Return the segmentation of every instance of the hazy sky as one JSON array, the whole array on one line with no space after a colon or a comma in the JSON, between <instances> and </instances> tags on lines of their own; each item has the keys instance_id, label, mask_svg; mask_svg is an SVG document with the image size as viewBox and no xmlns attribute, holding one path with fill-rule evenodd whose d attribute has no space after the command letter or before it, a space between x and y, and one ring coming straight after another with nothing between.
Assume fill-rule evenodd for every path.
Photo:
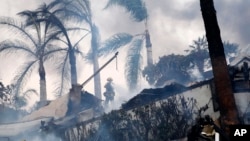
<instances>
[{"instance_id":1,"label":"hazy sky","mask_svg":"<svg viewBox=\"0 0 250 141\"><path fill-rule=\"evenodd\" d=\"M199 0L145 0L149 15L148 26L151 37L151 41L153 46L153 54L154 62L157 62L159 57L165 55L173 53L183 53L193 41L199 37L205 35L203 20L201 14ZM249 10L250 0L214 0L217 13L217 17L221 32L222 40L236 43L240 45L240 47L246 47L249 43L250 27L249 29L250 21L250 8ZM142 33L144 30L144 23L134 23L122 7L112 7L106 10L103 9L107 1L108 0L91 0L94 19L94 21L100 30L102 40L104 40L116 33L123 32L134 34ZM32 10L36 9L38 5L44 2L48 2L50 0L1 0L0 16L5 16L16 17L15 14L23 10ZM126 90L125 81L123 74L124 73L123 69L126 51L126 49L121 49L118 58L118 69L116 71L115 62L113 62L101 72L102 76L102 84L104 85L106 77L112 76L117 87L121 91ZM6 61L6 57L1 57L0 65L5 67L0 69L0 80L9 84L15 70L14 63L8 63L11 59L17 64L22 62L15 59L16 56L9 57ZM82 62L77 62L80 67L78 68L79 74L79 83L82 83L92 72L92 67ZM49 93L51 93L54 81L52 81L55 76L54 72L48 69L47 76ZM31 82L30 88L32 87L37 83L38 85L38 76L31 76L34 78ZM93 82L90 82L86 87L87 91L93 92ZM9 37L6 33L0 32L0 41ZM103 58L99 65L101 65L113 55L111 55L106 58ZM141 81L142 85L145 85L145 81Z\"/></svg>"}]
</instances>

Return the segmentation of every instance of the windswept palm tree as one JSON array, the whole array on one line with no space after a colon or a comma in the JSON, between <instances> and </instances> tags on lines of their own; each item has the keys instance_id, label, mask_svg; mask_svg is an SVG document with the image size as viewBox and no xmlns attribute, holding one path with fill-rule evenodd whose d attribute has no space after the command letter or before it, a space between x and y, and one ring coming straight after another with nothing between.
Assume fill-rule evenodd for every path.
<instances>
[{"instance_id":1,"label":"windswept palm tree","mask_svg":"<svg viewBox=\"0 0 250 141\"><path fill-rule=\"evenodd\" d=\"M25 23L18 22L11 18L0 18L0 25L5 25L10 28L12 32L17 33L14 35L22 35L20 36L16 36L15 40L10 39L0 42L0 51L1 53L5 52L10 53L19 53L26 56L29 60L23 65L17 74L14 78L15 90L15 95L20 95L25 84L36 65L38 65L38 69L40 80L40 101L42 105L46 103L47 99L46 82L46 75L44 66L44 62L50 59L52 54L61 49L55 48L49 43L54 40L59 33L55 30L48 31L47 28L43 28L42 29L43 25L35 21L39 17L38 13L29 11L25 11L18 14L26 17Z\"/></svg>"},{"instance_id":2,"label":"windswept palm tree","mask_svg":"<svg viewBox=\"0 0 250 141\"><path fill-rule=\"evenodd\" d=\"M52 29L56 29L58 30L58 34L63 36L64 38L65 39L57 38L57 40L67 45L67 48L62 48L61 50L65 51L66 55L63 58L61 63L62 65L61 70L62 74L61 78L62 80L67 76L63 76L67 74L67 70L66 68L67 62L69 62L70 68L71 84L72 86L77 84L77 75L76 62L76 58L75 53L81 53L78 47L79 47L79 43L90 31L86 29L82 28L75 27L67 28L67 24L65 21L61 20L59 16L57 15L61 13L61 9L54 9L54 7L50 5L43 4L35 11L42 15L43 16L35 21L41 23L46 23ZM70 38L69 30L70 31L80 31L78 30L83 30L87 32L87 33L80 38L75 44L73 44ZM64 81L60 88L59 96L60 95L61 95Z\"/></svg>"},{"instance_id":3,"label":"windswept palm tree","mask_svg":"<svg viewBox=\"0 0 250 141\"><path fill-rule=\"evenodd\" d=\"M69 50L69 59L71 70L71 82L73 85L77 84L77 79L76 64L76 60L74 52L74 48L73 47L66 28L63 23L55 14L57 12L56 10L52 12L50 11L51 9L51 7L50 7L45 4L43 4L36 10L37 12L42 14L44 16L36 21L39 22L43 22L47 23L52 27L59 29L62 33L66 39L66 42L68 46Z\"/></svg>"},{"instance_id":4,"label":"windswept palm tree","mask_svg":"<svg viewBox=\"0 0 250 141\"><path fill-rule=\"evenodd\" d=\"M83 23L87 23L87 25L90 31L91 35L91 45L90 52L88 56L88 58L92 61L93 65L93 72L96 72L99 68L98 55L97 51L100 45L99 46L100 41L100 37L98 28L92 20L92 12L90 6L90 1L88 0L54 0L53 2L49 4L50 7L54 7L57 8L57 14L65 19L68 19ZM101 87L100 74L97 74L94 78L94 83L95 95L100 98L101 98Z\"/></svg>"},{"instance_id":5,"label":"windswept palm tree","mask_svg":"<svg viewBox=\"0 0 250 141\"><path fill-rule=\"evenodd\" d=\"M90 7L90 1L88 0L56 0L49 5L52 7L59 7L60 11L64 17L71 19L75 19L78 21L87 23L91 31L91 52L88 58L93 61L93 71L96 72L99 68L98 57L102 55L105 55L114 51L117 51L118 48L125 45L129 43L134 39L132 43L130 44L136 48L135 45L139 45L143 45L142 42L139 44L139 40L149 39L149 36L144 36L147 34L145 33L138 35L133 36L125 33L120 33L113 36L108 40L104 43L104 44L100 49L99 32L97 27L92 20L92 13ZM138 8L141 10L139 10L135 7L131 10L138 10L134 14L136 21L141 21L146 19L147 15L147 13L144 4L137 1L136 2L129 6L139 6L140 4L142 8ZM95 93L97 97L101 98L101 89L100 76L99 74L94 77L94 79ZM136 86L137 82L138 81L133 81L129 80L131 78L135 78L132 76L138 76L140 75L131 74L132 72L134 73L139 71L129 71L129 69L127 69L126 74L131 76L129 76L125 78L129 78L128 82L136 82L131 85L132 87L132 85ZM134 68L132 69L136 68L131 66L133 65L127 66L130 64L128 62L126 68ZM151 43L147 41L147 47L149 48L151 47ZM128 55L127 60L132 60L130 59L131 55ZM132 53L141 53L137 51ZM135 57L139 59L142 57ZM137 47L138 50L141 47ZM136 55L140 56L142 55L138 54ZM142 61L138 60L136 61L140 62ZM140 63L134 63L137 64L142 64ZM106 6L111 5L111 3ZM151 55L152 53L152 48L151 50ZM142 37L140 36L145 35ZM135 61L134 58L133 61Z\"/></svg>"},{"instance_id":6,"label":"windswept palm tree","mask_svg":"<svg viewBox=\"0 0 250 141\"><path fill-rule=\"evenodd\" d=\"M147 21L148 15L147 10L145 4L142 0L135 0L131 1L125 0L109 0L105 8L106 9L114 5L116 5L124 7L131 16L132 19L137 22L141 22L143 21L145 25L145 32L139 34L133 35L132 35L125 33L113 35L111 38L106 41L105 41L103 46L100 50L101 54L107 54L102 52L104 51L111 52L116 50L121 47L129 44L129 50L127 55L127 59L126 66L125 75L129 89L133 91L137 88L140 79L142 68L141 70L142 64L142 55L141 55L143 47L142 46L144 45L143 41L145 41L145 45L147 50L147 64L148 66L153 65L152 52L152 45L150 40L150 36L149 32L147 28Z\"/></svg>"},{"instance_id":7,"label":"windswept palm tree","mask_svg":"<svg viewBox=\"0 0 250 141\"><path fill-rule=\"evenodd\" d=\"M109 0L105 8L107 8L114 5L118 5L123 7L128 11L126 12L130 13L132 19L137 22L145 21L147 19L148 15L147 10L145 6L145 2L144 4L143 0L132 0L134 1L126 0Z\"/></svg>"},{"instance_id":8,"label":"windswept palm tree","mask_svg":"<svg viewBox=\"0 0 250 141\"><path fill-rule=\"evenodd\" d=\"M185 50L188 53L187 58L191 63L193 68L196 65L201 75L204 76L205 68L211 68L211 62L209 57L208 44L207 39L205 36L201 36L203 37L199 37L197 40L193 40L192 46L191 44L189 47L191 49ZM234 43L230 43L229 41L224 41L223 43L225 55L226 55L226 60L230 60L229 61L233 59L237 51L238 45Z\"/></svg>"},{"instance_id":9,"label":"windswept palm tree","mask_svg":"<svg viewBox=\"0 0 250 141\"><path fill-rule=\"evenodd\" d=\"M59 71L58 74L60 74L60 78L59 87L56 88L56 95L59 96L61 96L66 90L67 92L69 87L73 86L74 84L71 83L71 86L70 86L68 82L70 79L70 64L67 62L71 62L69 60L69 54L71 50L68 47L68 45L66 41L59 39L57 40L61 42L66 46L60 48L62 48L62 51L58 52L57 61L58 66L57 69ZM83 52L80 51L79 46L80 48L79 44L88 34L89 32L84 35L76 42L74 42L73 46L72 46L74 54L79 55L80 55L80 57L84 58L84 56Z\"/></svg>"},{"instance_id":10,"label":"windswept palm tree","mask_svg":"<svg viewBox=\"0 0 250 141\"><path fill-rule=\"evenodd\" d=\"M146 39L145 38L144 34L131 35L126 33L119 33L110 37L110 38L103 42L101 47L98 52L99 56L105 56L118 50L122 47L128 46L128 50L126 58L125 66L125 70L124 71L127 84L129 90L134 91L138 86L140 80L142 68L142 63L143 65L142 58L142 51L144 43L142 42Z\"/></svg>"},{"instance_id":11,"label":"windswept palm tree","mask_svg":"<svg viewBox=\"0 0 250 141\"><path fill-rule=\"evenodd\" d=\"M192 49L186 50L184 51L188 52L188 56L193 65L196 65L199 71L202 75L203 76L205 66L205 62L209 59L208 47L207 42L205 36L201 37L197 38L199 39L193 41L193 44L189 46Z\"/></svg>"}]
</instances>

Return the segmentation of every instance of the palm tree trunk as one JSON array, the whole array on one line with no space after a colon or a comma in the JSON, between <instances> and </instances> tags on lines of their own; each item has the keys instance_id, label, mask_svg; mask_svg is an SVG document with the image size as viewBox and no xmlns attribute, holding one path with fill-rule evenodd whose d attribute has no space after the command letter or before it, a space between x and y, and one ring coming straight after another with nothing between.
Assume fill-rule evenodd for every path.
<instances>
[{"instance_id":1,"label":"palm tree trunk","mask_svg":"<svg viewBox=\"0 0 250 141\"><path fill-rule=\"evenodd\" d=\"M98 75L95 75L94 79L94 83L95 95L97 97L100 99L102 99L101 92L101 80L100 73L96 74ZM96 72L100 69L99 68L98 58L96 54L94 57L93 63L94 67L93 68L94 72Z\"/></svg>"},{"instance_id":2,"label":"palm tree trunk","mask_svg":"<svg viewBox=\"0 0 250 141\"><path fill-rule=\"evenodd\" d=\"M62 31L67 41L69 50L69 59L71 75L71 84L73 88L73 85L77 85L77 75L76 62L76 58L74 52L74 50L69 37L66 29L60 19L56 17L53 13L50 12L46 10L43 10L52 17L53 21L53 25L54 24L59 27Z\"/></svg>"},{"instance_id":3,"label":"palm tree trunk","mask_svg":"<svg viewBox=\"0 0 250 141\"><path fill-rule=\"evenodd\" d=\"M44 67L43 61L41 58L39 64L39 68L40 84L40 105L38 106L44 106L46 104L47 100L47 96L46 83L46 75Z\"/></svg>"},{"instance_id":4,"label":"palm tree trunk","mask_svg":"<svg viewBox=\"0 0 250 141\"><path fill-rule=\"evenodd\" d=\"M147 56L147 65L149 66L153 65L152 50L152 46L150 38L150 35L147 29L146 31L146 35L145 36L146 42Z\"/></svg>"},{"instance_id":5,"label":"palm tree trunk","mask_svg":"<svg viewBox=\"0 0 250 141\"><path fill-rule=\"evenodd\" d=\"M69 59L70 65L71 71L70 69L71 73L71 82L72 86L77 84L77 78L76 63L76 59L73 48L71 47L69 47Z\"/></svg>"},{"instance_id":6,"label":"palm tree trunk","mask_svg":"<svg viewBox=\"0 0 250 141\"><path fill-rule=\"evenodd\" d=\"M97 27L93 24L91 24L91 31L92 35L91 40L91 47L93 55L92 58L93 56L93 73L97 72L99 69L98 55L97 52L99 45L98 41L99 33ZM100 99L102 98L101 91L101 81L100 74L99 72L96 76L95 74L94 81L94 86L95 96L99 98Z\"/></svg>"},{"instance_id":7,"label":"palm tree trunk","mask_svg":"<svg viewBox=\"0 0 250 141\"><path fill-rule=\"evenodd\" d=\"M216 15L216 11L214 7L213 0L200 0L200 4L206 32L206 35L208 43L208 47L212 65L213 70L216 93L218 95L220 112L221 118L220 120L222 128L226 129L227 134L228 132L228 125L234 125L239 124L238 112L236 106L231 83L230 79L227 65L224 52L223 45L220 35L220 30L218 24Z\"/></svg>"}]
</instances>

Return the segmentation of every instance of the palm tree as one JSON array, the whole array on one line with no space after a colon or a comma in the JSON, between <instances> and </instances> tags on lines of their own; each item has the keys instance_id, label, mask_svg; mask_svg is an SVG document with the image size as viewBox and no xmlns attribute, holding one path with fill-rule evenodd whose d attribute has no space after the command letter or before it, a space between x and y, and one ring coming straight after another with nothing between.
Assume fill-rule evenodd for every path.
<instances>
[{"instance_id":1,"label":"palm tree","mask_svg":"<svg viewBox=\"0 0 250 141\"><path fill-rule=\"evenodd\" d=\"M90 1L88 0L54 0L53 2L48 5L51 7L56 7L59 15L65 17L63 18L74 20L80 22L86 22L90 30L91 36L91 48L90 52L88 56L91 61L92 61L93 65L93 72L97 72L97 71L99 68L98 56L98 52L97 51L99 47L100 37L98 28L92 20L92 12L90 8ZM94 83L95 95L99 98L101 98L101 87L100 74L97 74L94 78Z\"/></svg>"},{"instance_id":2,"label":"palm tree","mask_svg":"<svg viewBox=\"0 0 250 141\"><path fill-rule=\"evenodd\" d=\"M101 44L101 48L98 51L99 56L105 56L116 51L122 47L126 46L127 45L129 49L128 50L126 58L125 69L125 76L127 83L127 85L131 91L136 90L138 83L140 79L142 68L142 51L144 43L143 42L145 39L145 35L143 34L132 35L125 33L119 33L112 36Z\"/></svg>"},{"instance_id":3,"label":"palm tree","mask_svg":"<svg viewBox=\"0 0 250 141\"><path fill-rule=\"evenodd\" d=\"M61 67L62 69L62 75L67 74L67 69L66 71L65 67L67 63L65 62L69 61L70 66L71 84L73 86L75 86L77 83L76 58L75 53L81 53L78 47L79 47L79 43L89 32L89 30L82 28L77 27L71 28L66 28L66 23L58 17L58 13L59 15L61 13L61 9L53 9L54 7L55 6L43 4L35 11L39 13L44 16L40 18L35 21L43 23L44 22L48 24L50 28L59 30L58 33L59 34L64 36L65 38L65 40L58 38L58 40L67 45L67 50L66 48L60 49L66 51L66 54L63 59L62 63L61 63L63 67ZM69 31L80 31L78 30L82 31L83 30L88 32L76 42L77 43L73 45L71 40L70 38ZM63 80L63 76L62 77L62 81ZM61 94L60 92L59 96Z\"/></svg>"},{"instance_id":4,"label":"palm tree","mask_svg":"<svg viewBox=\"0 0 250 141\"><path fill-rule=\"evenodd\" d=\"M201 36L203 37L200 37L196 40L194 40L192 45L189 46L190 49L184 51L188 52L187 58L191 61L192 65L192 67L197 66L198 69L201 75L204 76L204 68L211 68L211 62L209 56L208 45L207 40L205 36ZM226 57L226 60L230 60L229 61L233 59L236 53L236 52L238 45L234 43L230 43L229 41L224 41L223 44Z\"/></svg>"},{"instance_id":5,"label":"palm tree","mask_svg":"<svg viewBox=\"0 0 250 141\"><path fill-rule=\"evenodd\" d=\"M208 44L209 53L213 70L215 87L216 92L218 96L220 109L221 118L221 124L224 129L228 129L225 131L229 132L228 125L232 125L239 124L239 121L238 114L233 93L227 65L224 52L223 45L220 34L220 30L218 24L216 14L216 9L215 11L213 0L200 0L200 2L201 10L204 22Z\"/></svg>"},{"instance_id":6,"label":"palm tree","mask_svg":"<svg viewBox=\"0 0 250 141\"><path fill-rule=\"evenodd\" d=\"M127 11L127 12L131 14L131 18L136 22L140 22L144 21L145 25L145 32L138 34L134 35L126 34L127 33L118 34L114 35L104 43L103 48L99 49L101 53L104 49L105 50L109 52L115 51L122 46L124 46L128 44L130 44L129 51L127 55L126 69L125 72L127 82L127 86L128 84L130 90L134 90L137 88L140 77L141 69L142 65L141 64L142 57L141 52L143 44L143 41L145 41L145 45L147 49L147 65L149 66L153 65L152 52L152 45L150 40L150 36L149 32L147 28L147 18L148 16L146 7L144 2L141 0L125 1L127 0L109 0L105 8L106 9L114 5L118 5L124 7ZM106 53L102 53L100 54L104 54Z\"/></svg>"},{"instance_id":7,"label":"palm tree","mask_svg":"<svg viewBox=\"0 0 250 141\"><path fill-rule=\"evenodd\" d=\"M63 23L55 14L57 11L50 12L51 9L53 9L45 4L42 4L37 10L37 12L43 14L44 17L40 19L39 19L36 21L43 22L50 24L53 27L60 29L60 30L66 39L66 42L68 46L69 52L69 59L71 70L71 81L72 85L76 85L77 83L77 79L76 64L76 60L74 52L74 48L73 47L66 28Z\"/></svg>"},{"instance_id":8,"label":"palm tree","mask_svg":"<svg viewBox=\"0 0 250 141\"><path fill-rule=\"evenodd\" d=\"M205 36L201 37L197 38L199 39L193 41L193 44L189 46L192 49L186 50L184 51L188 52L188 58L189 56L191 63L192 61L192 64L196 65L200 73L203 75L204 72L205 62L206 61L210 58L209 57L207 46L207 42Z\"/></svg>"},{"instance_id":9,"label":"palm tree","mask_svg":"<svg viewBox=\"0 0 250 141\"><path fill-rule=\"evenodd\" d=\"M91 31L91 52L89 56L90 60L94 61L93 62L93 71L96 72L99 68L98 58L99 56L107 54L117 50L118 48L127 44L132 41L132 38L135 39L131 45L138 49L141 48L133 45L142 45L144 44L139 44L139 40L150 39L149 34L145 38L146 33L143 33L144 36L142 38L138 38L140 35L133 36L125 33L119 33L113 36L108 40L104 43L104 44L101 49L100 47L99 40L99 32L97 26L93 23L92 18L92 14L90 7L90 2L87 0L56 0L50 4L52 8L53 7L58 6L63 15L71 19L75 19L79 21L83 21L87 23ZM141 5L142 9L138 10L134 13L136 21L141 21L146 18L144 14L146 13L146 10L143 4L144 3L139 3L137 2L131 5L137 4ZM96 96L100 98L101 96L101 89L100 76L99 74L94 78L95 88L95 92ZM131 73L125 73L131 77L125 77L128 78L135 78L131 76L138 76L140 75L129 74L134 73L139 71L125 71ZM147 43L148 50L151 50L151 55L152 53L151 44L148 40ZM131 60L132 55L128 55L128 60ZM137 81L132 81L128 80L128 81L132 82L136 82L133 84L137 84ZM136 10L138 8L133 7L133 10ZM133 68L135 67L131 67L131 63L129 68ZM134 57L139 59L141 57ZM140 56L142 55L138 54L136 55ZM140 59L136 61L140 62ZM137 50L137 53L141 53L139 52ZM139 13L139 12L143 12L144 13ZM142 63L138 63L136 64L140 64Z\"/></svg>"},{"instance_id":10,"label":"palm tree","mask_svg":"<svg viewBox=\"0 0 250 141\"><path fill-rule=\"evenodd\" d=\"M132 42L132 43L129 50L128 51L125 71L125 75L127 80L127 84L130 90L136 90L138 82L140 78L140 74L142 70L141 71L142 65L142 59L141 52L143 43L143 39L137 39Z\"/></svg>"},{"instance_id":11,"label":"palm tree","mask_svg":"<svg viewBox=\"0 0 250 141\"><path fill-rule=\"evenodd\" d=\"M39 17L38 13L29 11L25 11L18 14L26 17L26 21L24 24L16 22L14 19L8 18L2 18L0 21L0 25L5 25L10 28L17 33L21 35L18 39L13 40L9 39L1 42L0 45L0 52L15 53L19 51L24 55L26 55L30 59L27 63L23 65L19 73L14 77L15 85L15 94L18 95L21 93L23 87L24 87L27 80L30 75L36 64L38 65L38 69L40 80L40 100L41 106L45 104L47 100L46 81L46 75L44 66L44 62L50 59L50 55L60 49L53 48L49 43L58 35L57 31L48 31L45 27L43 31L42 24L35 21ZM31 26L31 29L27 28ZM35 32L32 31L35 30Z\"/></svg>"},{"instance_id":12,"label":"palm tree","mask_svg":"<svg viewBox=\"0 0 250 141\"><path fill-rule=\"evenodd\" d=\"M132 19L137 22L141 22L143 21L145 25L145 32L143 33L145 37L145 41L147 50L147 65L151 65L153 64L152 53L152 45L150 39L150 35L147 26L148 16L147 9L143 0L135 0L131 1L125 0L109 0L105 8L108 8L114 5L117 5L123 7L127 10L128 13L130 13Z\"/></svg>"}]
</instances>

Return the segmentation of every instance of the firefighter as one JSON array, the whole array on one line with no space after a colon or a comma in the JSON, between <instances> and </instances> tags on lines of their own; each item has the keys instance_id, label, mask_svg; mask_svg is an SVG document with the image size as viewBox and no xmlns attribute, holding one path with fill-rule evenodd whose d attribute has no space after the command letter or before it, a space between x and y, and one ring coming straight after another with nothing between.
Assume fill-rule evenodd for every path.
<instances>
[{"instance_id":1,"label":"firefighter","mask_svg":"<svg viewBox=\"0 0 250 141\"><path fill-rule=\"evenodd\" d=\"M110 101L111 103L114 99L115 94L113 86L113 79L109 77L108 79L107 77L107 82L104 87L106 88L106 91L104 93L105 99L105 103L104 103L106 107L109 103Z\"/></svg>"}]
</instances>

